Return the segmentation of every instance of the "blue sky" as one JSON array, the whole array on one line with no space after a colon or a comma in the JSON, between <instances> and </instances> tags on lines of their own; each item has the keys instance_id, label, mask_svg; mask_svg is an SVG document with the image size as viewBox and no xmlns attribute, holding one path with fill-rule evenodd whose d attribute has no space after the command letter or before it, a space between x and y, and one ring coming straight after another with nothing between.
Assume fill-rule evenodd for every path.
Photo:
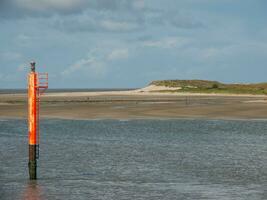
<instances>
[{"instance_id":1,"label":"blue sky","mask_svg":"<svg viewBox=\"0 0 267 200\"><path fill-rule=\"evenodd\" d=\"M267 82L267 0L262 0L56 0L0 0L0 88L26 88L26 75L29 69L28 64L32 59L36 60L39 72L48 72L50 76L50 88L132 88L144 86L153 80L168 79L201 79L216 80L224 82Z\"/></svg>"}]
</instances>

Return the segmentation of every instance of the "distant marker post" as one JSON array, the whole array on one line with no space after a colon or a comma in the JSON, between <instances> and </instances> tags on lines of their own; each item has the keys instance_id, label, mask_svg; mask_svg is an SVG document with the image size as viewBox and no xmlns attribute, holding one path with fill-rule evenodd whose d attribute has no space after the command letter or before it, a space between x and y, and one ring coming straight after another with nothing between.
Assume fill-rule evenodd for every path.
<instances>
[{"instance_id":1,"label":"distant marker post","mask_svg":"<svg viewBox=\"0 0 267 200\"><path fill-rule=\"evenodd\" d=\"M29 172L29 177L32 181L37 179L37 160L39 157L39 144L40 138L39 123L39 119L40 97L48 87L48 74L46 73L36 73L35 68L35 62L30 63L31 67L31 71L28 75L28 132L29 154L29 160L28 164Z\"/></svg>"}]
</instances>

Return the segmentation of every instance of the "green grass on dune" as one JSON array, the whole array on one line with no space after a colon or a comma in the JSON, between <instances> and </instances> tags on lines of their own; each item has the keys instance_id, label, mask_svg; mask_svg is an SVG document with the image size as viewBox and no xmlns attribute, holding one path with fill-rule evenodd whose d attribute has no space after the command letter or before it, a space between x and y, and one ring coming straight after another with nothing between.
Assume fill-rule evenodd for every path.
<instances>
[{"instance_id":1,"label":"green grass on dune","mask_svg":"<svg viewBox=\"0 0 267 200\"><path fill-rule=\"evenodd\" d=\"M206 93L213 94L211 93L218 94L247 94L262 95L266 95L267 93L267 91L259 89L259 90L255 89L251 89L227 88L183 88L180 90L176 90L176 92L180 92L197 93Z\"/></svg>"},{"instance_id":2,"label":"green grass on dune","mask_svg":"<svg viewBox=\"0 0 267 200\"><path fill-rule=\"evenodd\" d=\"M186 93L197 93L218 94L245 94L262 95L266 95L267 93L267 83L245 84L226 84L215 81L195 80L166 80L162 81L154 81L150 84L158 86L175 87L179 87L182 89L178 90L174 90L176 91L171 90L159 91L162 92L170 92L175 93L173 92Z\"/></svg>"}]
</instances>

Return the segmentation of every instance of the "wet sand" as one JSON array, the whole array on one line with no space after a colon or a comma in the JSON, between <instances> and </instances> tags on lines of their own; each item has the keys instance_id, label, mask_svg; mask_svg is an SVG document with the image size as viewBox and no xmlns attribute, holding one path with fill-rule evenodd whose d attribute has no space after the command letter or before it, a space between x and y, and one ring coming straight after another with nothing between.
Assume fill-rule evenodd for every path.
<instances>
[{"instance_id":1,"label":"wet sand","mask_svg":"<svg viewBox=\"0 0 267 200\"><path fill-rule=\"evenodd\" d=\"M211 95L189 94L176 94L146 93L136 93L127 91L125 92L89 92L83 93L79 92L75 93L49 93L42 97L41 110L41 118L48 118L73 119L136 119L147 118L151 119L156 118L198 118L221 119L267 119L267 96L239 95ZM0 94L0 118L27 118L27 98L26 94Z\"/></svg>"}]
</instances>

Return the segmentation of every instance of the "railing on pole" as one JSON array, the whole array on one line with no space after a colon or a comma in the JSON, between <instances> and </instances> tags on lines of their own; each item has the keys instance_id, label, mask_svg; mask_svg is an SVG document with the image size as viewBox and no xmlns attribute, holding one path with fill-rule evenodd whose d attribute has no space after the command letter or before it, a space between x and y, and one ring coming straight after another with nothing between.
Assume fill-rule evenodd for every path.
<instances>
[{"instance_id":1,"label":"railing on pole","mask_svg":"<svg viewBox=\"0 0 267 200\"><path fill-rule=\"evenodd\" d=\"M37 110L36 108L37 116L36 124L37 138L37 146L36 151L37 159L39 158L39 154L40 136L40 130L39 126L40 116L40 99L41 95L43 95L45 91L48 87L48 73L37 73L37 83L36 87L37 95L36 104Z\"/></svg>"}]
</instances>

